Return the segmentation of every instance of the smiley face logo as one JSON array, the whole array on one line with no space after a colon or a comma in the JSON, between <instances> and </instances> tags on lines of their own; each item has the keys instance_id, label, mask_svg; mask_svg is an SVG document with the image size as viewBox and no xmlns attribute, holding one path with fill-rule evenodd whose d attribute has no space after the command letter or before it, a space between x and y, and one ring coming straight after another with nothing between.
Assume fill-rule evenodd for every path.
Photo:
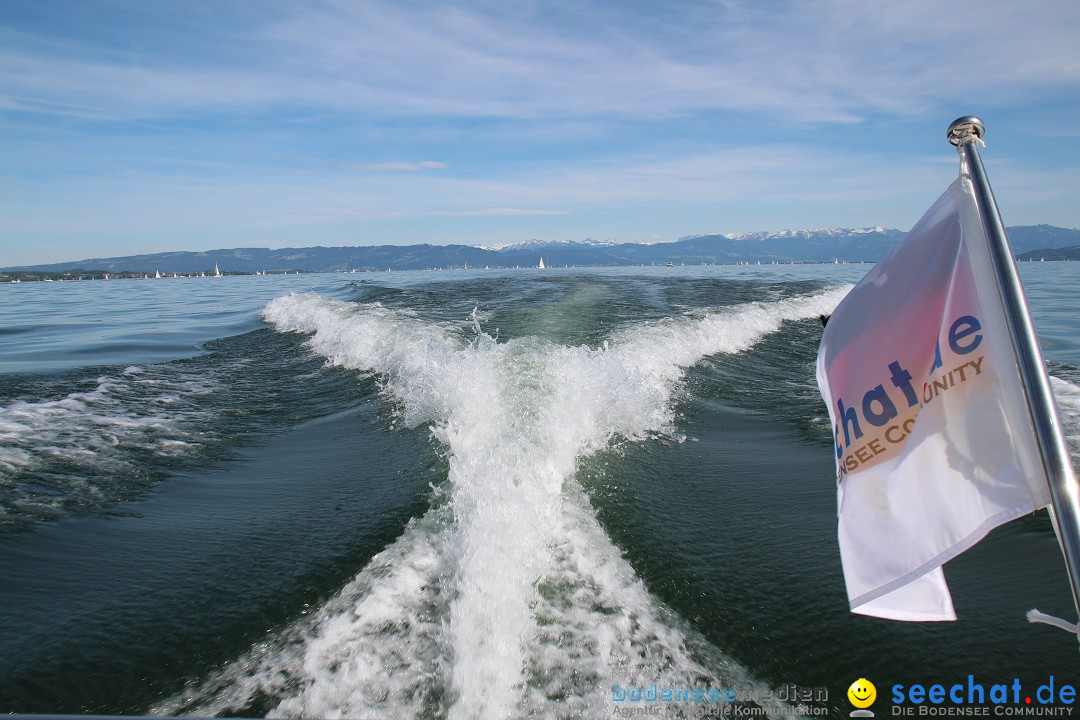
<instances>
[{"instance_id":1,"label":"smiley face logo","mask_svg":"<svg viewBox=\"0 0 1080 720\"><path fill-rule=\"evenodd\" d=\"M873 704L876 698L876 688L871 682L864 678L860 678L849 687L847 694L851 704L857 708L863 709L868 707Z\"/></svg>"}]
</instances>

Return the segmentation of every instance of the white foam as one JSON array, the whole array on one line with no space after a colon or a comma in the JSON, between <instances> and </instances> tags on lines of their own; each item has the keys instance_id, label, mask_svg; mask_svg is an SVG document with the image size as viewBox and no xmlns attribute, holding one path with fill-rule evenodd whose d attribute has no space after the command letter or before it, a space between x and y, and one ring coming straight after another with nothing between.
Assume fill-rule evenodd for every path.
<instances>
[{"instance_id":1,"label":"white foam","mask_svg":"<svg viewBox=\"0 0 1080 720\"><path fill-rule=\"evenodd\" d=\"M277 330L309 333L308 346L333 364L378 375L408 425L431 423L433 435L448 449L449 471L444 491L431 510L324 607L181 696L155 708L155 712L239 713L257 695L279 698L272 715L339 717L443 715L460 718L611 714L611 684L714 687L753 684L746 672L698 639L652 597L602 529L573 475L580 458L606 446L613 437L638 439L674 430L674 399L687 367L711 354L743 351L788 321L831 312L847 289L778 302L748 304L627 329L600 348L558 346L532 337L500 343L482 332L467 340L460 328L432 324L376 304L360 306L314 295L293 295L270 302L263 315Z\"/></svg>"},{"instance_id":2,"label":"white foam","mask_svg":"<svg viewBox=\"0 0 1080 720\"><path fill-rule=\"evenodd\" d=\"M1050 376L1051 385L1058 408L1063 430L1068 443L1074 466L1080 466L1080 385L1058 377Z\"/></svg>"},{"instance_id":3,"label":"white foam","mask_svg":"<svg viewBox=\"0 0 1080 720\"><path fill-rule=\"evenodd\" d=\"M181 397L191 398L212 391L204 378L181 375L165 377L142 368L129 367L119 374L99 377L93 389L48 400L16 400L0 408L0 487L4 489L5 507L0 513L0 522L12 519L10 513L39 516L58 513L61 505L94 503L115 493L125 477L141 476L143 463L136 455L148 453L161 457L185 456L199 441L199 435L189 427L196 420L211 416L195 402L179 403ZM55 491L41 493L23 486L51 485Z\"/></svg>"},{"instance_id":4,"label":"white foam","mask_svg":"<svg viewBox=\"0 0 1080 720\"><path fill-rule=\"evenodd\" d=\"M278 702L270 716L339 718L344 717L431 717L444 701L441 680L446 675L445 618L447 599L441 594L449 585L445 581L449 508L442 502L418 520L411 521L398 541L374 558L364 570L327 603L230 664L199 685L153 708L153 714L172 715L194 711L201 715L234 715L258 699L269 697Z\"/></svg>"}]
</instances>

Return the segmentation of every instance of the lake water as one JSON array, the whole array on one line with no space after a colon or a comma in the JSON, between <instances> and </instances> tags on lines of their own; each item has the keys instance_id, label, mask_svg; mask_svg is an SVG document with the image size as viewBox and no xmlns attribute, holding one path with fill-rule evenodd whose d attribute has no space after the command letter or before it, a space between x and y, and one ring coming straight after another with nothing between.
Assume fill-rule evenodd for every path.
<instances>
[{"instance_id":1,"label":"lake water","mask_svg":"<svg viewBox=\"0 0 1080 720\"><path fill-rule=\"evenodd\" d=\"M870 265L795 265L374 273L38 283L0 287L0 712L340 717L609 717L620 712L616 688L738 688L738 706L786 716L791 686L818 692L809 706L847 715L846 689L857 677L871 678L883 697L894 683L1021 682L1032 689L1049 678L1077 684L1077 642L1059 630L1025 622L1030 607L1071 618L1072 604L1055 536L1044 512L1007 525L945 567L960 620L956 623L897 623L849 614L837 548L834 473L827 414L813 379L821 313L828 313ZM1080 279L1073 263L1029 263L1020 267L1075 458L1080 442Z\"/></svg>"}]
</instances>

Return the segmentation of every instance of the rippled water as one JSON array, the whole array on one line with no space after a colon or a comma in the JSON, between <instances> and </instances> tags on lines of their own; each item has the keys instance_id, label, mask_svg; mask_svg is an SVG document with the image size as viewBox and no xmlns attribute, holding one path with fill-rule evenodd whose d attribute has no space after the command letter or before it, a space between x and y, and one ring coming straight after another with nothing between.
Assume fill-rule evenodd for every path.
<instances>
[{"instance_id":1,"label":"rippled water","mask_svg":"<svg viewBox=\"0 0 1080 720\"><path fill-rule=\"evenodd\" d=\"M844 691L858 676L913 684L965 678L1075 678L1075 647L1062 632L1025 623L1030 606L1068 616L1071 604L1056 541L1044 514L1005 526L946 568L961 621L947 624L894 623L848 614L836 543L835 493L827 416L813 380L820 314L829 312L869 265L428 272L23 284L0 288L0 558L0 711L368 717L610 717L615 687L741 687L742 705L783 713L770 689L791 686L824 689L832 712L848 712ZM1080 291L1069 262L1021 267L1072 447L1080 435Z\"/></svg>"}]
</instances>

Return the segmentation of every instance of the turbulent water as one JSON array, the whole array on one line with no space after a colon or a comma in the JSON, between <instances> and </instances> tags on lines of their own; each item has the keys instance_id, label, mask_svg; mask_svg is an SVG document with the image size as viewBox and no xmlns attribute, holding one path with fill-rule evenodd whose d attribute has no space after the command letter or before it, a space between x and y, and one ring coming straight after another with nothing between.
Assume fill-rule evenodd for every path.
<instances>
[{"instance_id":1,"label":"turbulent water","mask_svg":"<svg viewBox=\"0 0 1080 720\"><path fill-rule=\"evenodd\" d=\"M1027 626L1022 614L1033 605L1068 616L1068 589L1049 521L1041 514L1007 526L947 568L961 622L927 625L892 623L847 614L835 538L835 494L827 417L812 377L820 323L869 265L486 271L30 284L1 288L0 491L0 711L345 717L602 717L626 707L618 693L649 688L737 688L737 702L780 717L791 710L790 685L816 689L822 707L846 708L843 692L859 676L930 682L934 677L1075 675L1075 647L1061 631ZM1024 270L1069 440L1080 446L1080 295L1069 263ZM673 714L706 707L700 702L655 706Z\"/></svg>"}]
</instances>

